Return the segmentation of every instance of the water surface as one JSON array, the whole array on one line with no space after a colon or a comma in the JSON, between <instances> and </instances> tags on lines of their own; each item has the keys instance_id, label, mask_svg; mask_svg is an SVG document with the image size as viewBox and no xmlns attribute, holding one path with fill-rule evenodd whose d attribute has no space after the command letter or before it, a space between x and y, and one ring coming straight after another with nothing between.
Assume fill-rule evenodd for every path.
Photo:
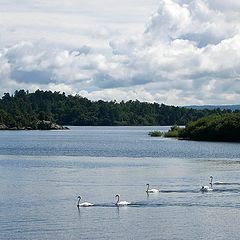
<instances>
[{"instance_id":1,"label":"water surface","mask_svg":"<svg viewBox=\"0 0 240 240\"><path fill-rule=\"evenodd\" d=\"M240 164L240 143L221 143L199 142L149 137L148 132L152 130L166 130L166 127L72 127L70 131L0 131L0 181L1 185L0 204L0 239L194 239L238 239L239 234L240 210L239 194L240 186L239 176ZM214 175L214 181L221 181L229 184L214 186L214 192L203 194L199 192L200 186L208 184L210 175ZM94 207L77 209L77 195L82 195L83 201L95 203ZM114 206L116 194L121 194L121 199L131 202L130 206L118 208ZM146 183L162 191L158 194L146 195Z\"/></svg>"}]
</instances>

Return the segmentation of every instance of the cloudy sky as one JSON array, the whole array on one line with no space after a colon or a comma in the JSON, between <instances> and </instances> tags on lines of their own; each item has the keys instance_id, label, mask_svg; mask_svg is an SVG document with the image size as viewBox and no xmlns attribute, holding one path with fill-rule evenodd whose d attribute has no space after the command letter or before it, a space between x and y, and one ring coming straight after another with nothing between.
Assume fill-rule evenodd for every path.
<instances>
[{"instance_id":1,"label":"cloudy sky","mask_svg":"<svg viewBox=\"0 0 240 240\"><path fill-rule=\"evenodd\" d=\"M208 104L239 104L240 94L240 0L103 0L0 0L0 97L5 92L13 92L17 89L63 91L69 94L79 94L93 100L129 100L129 99L177 105Z\"/></svg>"}]
</instances>

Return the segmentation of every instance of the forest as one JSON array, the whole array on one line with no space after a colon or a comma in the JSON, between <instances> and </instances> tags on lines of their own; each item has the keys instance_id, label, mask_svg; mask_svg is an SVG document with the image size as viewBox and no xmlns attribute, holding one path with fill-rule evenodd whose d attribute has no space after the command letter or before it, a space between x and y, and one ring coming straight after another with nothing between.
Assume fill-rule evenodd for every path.
<instances>
[{"instance_id":1,"label":"forest","mask_svg":"<svg viewBox=\"0 0 240 240\"><path fill-rule=\"evenodd\" d=\"M119 102L115 101L92 101L84 97L78 95L72 96L64 93L38 90L32 93L24 90L16 90L14 94L5 93L0 100L0 125L7 128L22 129L39 129L39 121L49 122L63 125L74 126L138 126L142 125L146 126L161 125L185 125L189 122L195 121L200 118L214 114L230 113L230 110L219 110L221 109L209 110L205 109L201 110L174 106L168 106L164 104L143 102L137 100L123 101Z\"/></svg>"}]
</instances>

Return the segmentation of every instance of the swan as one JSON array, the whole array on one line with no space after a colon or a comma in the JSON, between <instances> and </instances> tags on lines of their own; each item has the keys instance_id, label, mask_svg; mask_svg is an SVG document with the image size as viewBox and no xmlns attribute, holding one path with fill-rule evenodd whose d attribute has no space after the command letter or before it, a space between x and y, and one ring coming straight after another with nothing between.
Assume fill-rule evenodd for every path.
<instances>
[{"instance_id":1,"label":"swan","mask_svg":"<svg viewBox=\"0 0 240 240\"><path fill-rule=\"evenodd\" d=\"M117 206L123 206L131 204L130 202L124 201L120 201L120 195L117 194L115 197L117 197L117 202L114 204Z\"/></svg>"},{"instance_id":2,"label":"swan","mask_svg":"<svg viewBox=\"0 0 240 240\"><path fill-rule=\"evenodd\" d=\"M80 204L81 198L82 200L81 196L78 196L78 201L77 205L78 209L80 207L87 207L94 206L94 204L86 202L84 202Z\"/></svg>"},{"instance_id":3,"label":"swan","mask_svg":"<svg viewBox=\"0 0 240 240\"><path fill-rule=\"evenodd\" d=\"M147 185L147 188L146 193L157 193L161 191L157 189L149 189L149 184L145 184Z\"/></svg>"},{"instance_id":4,"label":"swan","mask_svg":"<svg viewBox=\"0 0 240 240\"><path fill-rule=\"evenodd\" d=\"M214 177L210 176L210 181L209 185L211 186L202 186L200 190L203 192L213 191L213 178Z\"/></svg>"}]
</instances>

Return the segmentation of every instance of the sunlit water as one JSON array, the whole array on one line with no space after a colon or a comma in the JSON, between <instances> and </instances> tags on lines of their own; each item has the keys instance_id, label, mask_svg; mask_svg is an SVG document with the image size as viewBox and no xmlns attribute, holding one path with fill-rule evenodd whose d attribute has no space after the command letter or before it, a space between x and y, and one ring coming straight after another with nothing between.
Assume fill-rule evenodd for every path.
<instances>
[{"instance_id":1,"label":"sunlit water","mask_svg":"<svg viewBox=\"0 0 240 240\"><path fill-rule=\"evenodd\" d=\"M148 132L155 129L167 130L163 127L72 127L70 131L0 131L0 239L132 239L239 239L240 207L240 143L219 143L184 141L149 137ZM221 181L227 183L223 185L214 185L214 191L202 194L199 190L201 186L209 184L209 175L214 176L214 181ZM94 207L77 209L77 195L82 195L83 200L96 204ZM115 194L121 194L121 200L132 202L129 206L117 208L115 204ZM151 187L160 189L161 193L146 195L146 183L150 183Z\"/></svg>"}]
</instances>

